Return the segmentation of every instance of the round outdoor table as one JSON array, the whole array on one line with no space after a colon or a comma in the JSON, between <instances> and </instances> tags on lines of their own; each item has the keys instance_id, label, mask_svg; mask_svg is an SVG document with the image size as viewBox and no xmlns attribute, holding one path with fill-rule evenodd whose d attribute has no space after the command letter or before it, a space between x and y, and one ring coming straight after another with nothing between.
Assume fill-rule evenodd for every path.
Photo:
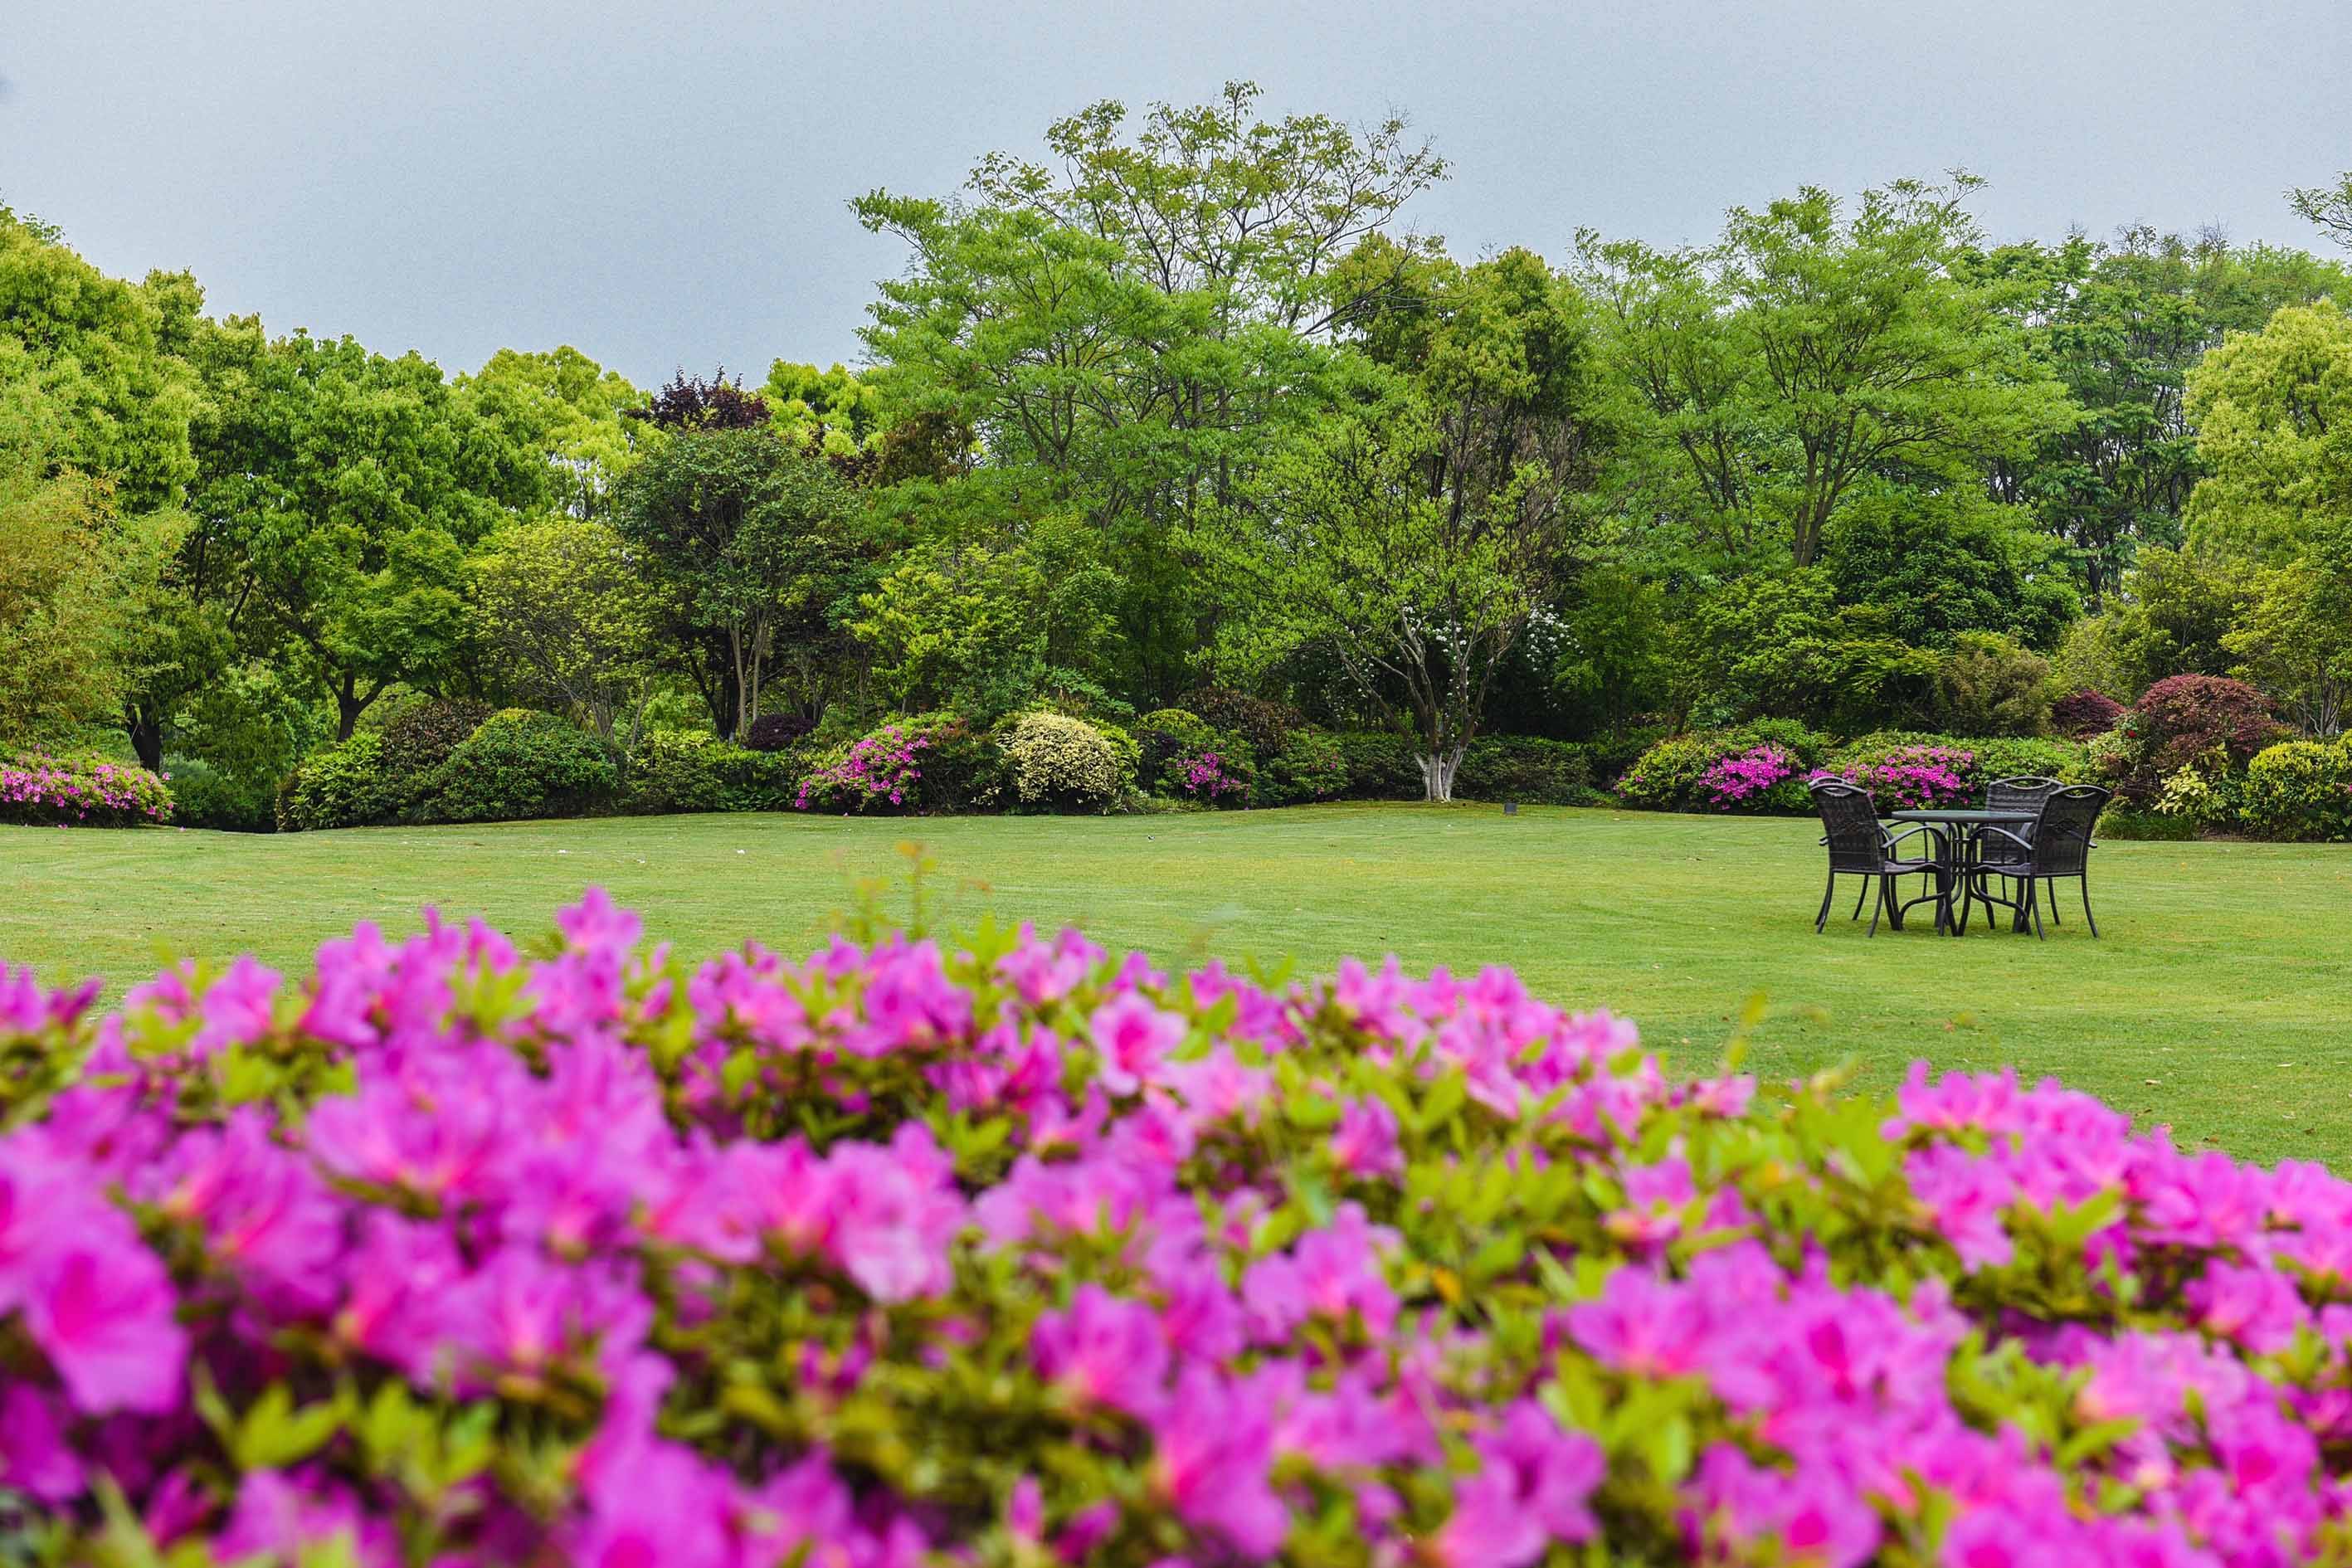
<instances>
[{"instance_id":1,"label":"round outdoor table","mask_svg":"<svg viewBox=\"0 0 2352 1568\"><path fill-rule=\"evenodd\" d=\"M1975 854L1979 847L1979 830L1988 826L2000 826L2012 832L2035 824L2037 813L1969 808L1932 808L1888 813L1888 820L1927 826L1937 846L1937 931L1964 934L1967 909L1964 901L1957 917L1952 907L1956 894L1965 900L1969 878L1976 873ZM1992 898L1987 893L1987 900L2017 908L2011 900Z\"/></svg>"}]
</instances>

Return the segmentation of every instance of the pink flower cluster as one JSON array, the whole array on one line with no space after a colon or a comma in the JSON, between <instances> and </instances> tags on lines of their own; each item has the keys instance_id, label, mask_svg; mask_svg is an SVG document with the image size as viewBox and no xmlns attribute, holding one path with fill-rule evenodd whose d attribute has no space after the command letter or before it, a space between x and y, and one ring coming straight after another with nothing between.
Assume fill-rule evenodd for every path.
<instances>
[{"instance_id":1,"label":"pink flower cluster","mask_svg":"<svg viewBox=\"0 0 2352 1568\"><path fill-rule=\"evenodd\" d=\"M1698 787L1701 797L1717 809L1729 811L1760 799L1774 786L1793 776L1797 770L1796 761L1783 749L1769 743L1753 746L1743 752L1720 757L1701 775Z\"/></svg>"},{"instance_id":2,"label":"pink flower cluster","mask_svg":"<svg viewBox=\"0 0 2352 1568\"><path fill-rule=\"evenodd\" d=\"M1199 798L1213 800L1246 792L1247 782L1228 772L1226 761L1214 750L1191 758L1180 760L1173 768L1185 792Z\"/></svg>"},{"instance_id":3,"label":"pink flower cluster","mask_svg":"<svg viewBox=\"0 0 2352 1568\"><path fill-rule=\"evenodd\" d=\"M1975 797L1976 752L1967 750L1927 745L1907 745L1895 748L1882 757L1852 763L1840 769L1816 769L1808 780L1838 779L1869 791L1882 810L1916 810L1966 805Z\"/></svg>"},{"instance_id":4,"label":"pink flower cluster","mask_svg":"<svg viewBox=\"0 0 2352 1568\"><path fill-rule=\"evenodd\" d=\"M169 821L173 807L164 780L142 767L58 757L47 752L22 753L0 764L0 820L58 826L131 826Z\"/></svg>"},{"instance_id":5,"label":"pink flower cluster","mask_svg":"<svg viewBox=\"0 0 2352 1568\"><path fill-rule=\"evenodd\" d=\"M903 806L913 795L921 775L917 755L931 744L927 732L908 732L893 724L853 742L843 761L802 781L794 803L796 809L808 810L814 804L840 804L849 810L885 801L891 806Z\"/></svg>"},{"instance_id":6,"label":"pink flower cluster","mask_svg":"<svg viewBox=\"0 0 2352 1568\"><path fill-rule=\"evenodd\" d=\"M37 1043L80 1064L69 1087L14 1097L0 1150L0 1484L61 1562L106 1550L226 1561L636 1565L1220 1564L1289 1560L1402 1568L1525 1568L1549 1559L2005 1567L2258 1568L2341 1557L2352 1533L2352 1186L2316 1166L2185 1153L2085 1096L2001 1077L1914 1076L1878 1107L1803 1086L1669 1078L1622 1020L1547 1005L1506 971L1410 978L1395 963L1271 988L1214 964L1174 977L1066 933L982 931L959 949L888 934L790 962L753 946L691 969L641 943L636 919L592 893L528 959L495 931L434 921L404 942L362 926L294 985L256 961L167 972L98 1018L90 996L0 973L0 1047Z\"/></svg>"}]
</instances>

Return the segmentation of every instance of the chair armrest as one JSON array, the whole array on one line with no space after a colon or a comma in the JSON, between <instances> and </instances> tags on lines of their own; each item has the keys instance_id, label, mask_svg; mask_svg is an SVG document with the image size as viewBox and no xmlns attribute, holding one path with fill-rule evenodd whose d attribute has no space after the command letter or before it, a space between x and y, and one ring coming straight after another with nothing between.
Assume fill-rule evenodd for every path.
<instances>
[{"instance_id":1,"label":"chair armrest","mask_svg":"<svg viewBox=\"0 0 2352 1568\"><path fill-rule=\"evenodd\" d=\"M2029 837L2023 837L1995 825L1986 825L1979 829L1980 834L1989 836L1995 835L2007 839L2023 848L2031 849L2033 846Z\"/></svg>"},{"instance_id":2,"label":"chair armrest","mask_svg":"<svg viewBox=\"0 0 2352 1568\"><path fill-rule=\"evenodd\" d=\"M1926 834L1933 835L1931 828L1926 825L1916 825L1908 828L1903 833L1887 836L1883 839L1883 848L1890 850L1905 839L1916 836Z\"/></svg>"}]
</instances>

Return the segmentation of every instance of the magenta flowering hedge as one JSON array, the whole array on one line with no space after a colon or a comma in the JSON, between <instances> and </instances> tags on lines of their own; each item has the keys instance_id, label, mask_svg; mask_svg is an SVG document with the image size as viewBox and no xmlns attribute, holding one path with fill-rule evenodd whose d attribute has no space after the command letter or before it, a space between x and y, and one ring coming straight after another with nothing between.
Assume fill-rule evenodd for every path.
<instances>
[{"instance_id":1,"label":"magenta flowering hedge","mask_svg":"<svg viewBox=\"0 0 2352 1568\"><path fill-rule=\"evenodd\" d=\"M18 753L0 762L0 822L45 826L132 826L169 822L174 807L165 778L137 765L33 752Z\"/></svg>"},{"instance_id":2,"label":"magenta flowering hedge","mask_svg":"<svg viewBox=\"0 0 2352 1568\"><path fill-rule=\"evenodd\" d=\"M1881 810L1917 810L1972 804L1977 796L1978 757L1973 750L1928 744L1896 746L1883 755L1848 763L1843 767L1816 769L1810 776L1811 780L1839 779L1869 791Z\"/></svg>"},{"instance_id":3,"label":"magenta flowering hedge","mask_svg":"<svg viewBox=\"0 0 2352 1568\"><path fill-rule=\"evenodd\" d=\"M802 780L794 800L795 808L845 811L911 809L919 803L921 754L931 744L929 732L891 724L851 742L838 761Z\"/></svg>"},{"instance_id":4,"label":"magenta flowering hedge","mask_svg":"<svg viewBox=\"0 0 2352 1568\"><path fill-rule=\"evenodd\" d=\"M1181 758L1170 764L1170 772L1188 795L1212 803L1247 795L1249 782L1233 771L1231 763L1217 751L1210 750L1190 757Z\"/></svg>"},{"instance_id":5,"label":"magenta flowering hedge","mask_svg":"<svg viewBox=\"0 0 2352 1568\"><path fill-rule=\"evenodd\" d=\"M0 1552L26 1562L677 1565L1345 1563L1514 1568L1540 1562L2178 1567L2346 1561L2352 1444L2352 1185L2308 1163L2264 1171L2173 1146L2079 1093L1919 1070L1892 1100L1664 1072L1622 1020L1549 1006L1499 969L1468 978L1343 965L1335 979L1275 984L1214 965L1175 976L1067 933L986 931L957 947L889 935L788 962L757 946L690 968L594 894L523 951L489 929L437 922L397 943L363 926L290 983L254 961L164 973L98 1017L93 990L0 985Z\"/></svg>"},{"instance_id":6,"label":"magenta flowering hedge","mask_svg":"<svg viewBox=\"0 0 2352 1568\"><path fill-rule=\"evenodd\" d=\"M1783 748L1767 742L1716 759L1700 776L1697 788L1698 797L1715 809L1727 811L1762 805L1776 786L1795 776L1799 767L1794 758Z\"/></svg>"}]
</instances>

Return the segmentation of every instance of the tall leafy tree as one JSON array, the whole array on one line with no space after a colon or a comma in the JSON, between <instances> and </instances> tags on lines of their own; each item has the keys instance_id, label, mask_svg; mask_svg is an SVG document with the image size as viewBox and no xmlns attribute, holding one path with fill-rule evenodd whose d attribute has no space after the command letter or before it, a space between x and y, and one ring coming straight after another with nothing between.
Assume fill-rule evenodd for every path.
<instances>
[{"instance_id":1,"label":"tall leafy tree","mask_svg":"<svg viewBox=\"0 0 2352 1568\"><path fill-rule=\"evenodd\" d=\"M2343 245L2352 248L2352 172L2347 172L2334 184L2293 189L2288 195L2294 210Z\"/></svg>"},{"instance_id":2,"label":"tall leafy tree","mask_svg":"<svg viewBox=\"0 0 2352 1568\"><path fill-rule=\"evenodd\" d=\"M504 427L514 440L541 454L549 468L549 500L559 510L580 520L602 517L614 482L634 455L624 414L645 405L646 396L617 372L607 370L579 351L567 345L547 352L498 351L477 374L457 378L456 386L483 417Z\"/></svg>"},{"instance_id":3,"label":"tall leafy tree","mask_svg":"<svg viewBox=\"0 0 2352 1568\"><path fill-rule=\"evenodd\" d=\"M565 517L533 520L501 528L485 540L469 563L471 608L478 635L492 658L500 684L539 707L572 714L624 752L634 748L654 672L656 600L646 564L614 529L598 521Z\"/></svg>"},{"instance_id":4,"label":"tall leafy tree","mask_svg":"<svg viewBox=\"0 0 2352 1568\"><path fill-rule=\"evenodd\" d=\"M2214 234L2189 239L2144 228L2126 229L2112 247L2074 237L2059 246L2009 246L1988 258L1987 272L2023 285L2017 306L2042 357L2061 379L2081 411L2074 425L2051 433L2030 452L1995 461L1989 472L1996 498L2030 508L2074 553L2080 583L2095 612L2112 595L2142 544L2178 545L2188 500L2202 471L2185 396L2188 374L2229 332L2259 331L2277 309L2336 295L2352 299L2352 280L2342 268L2298 252L2261 246L2236 248Z\"/></svg>"},{"instance_id":5,"label":"tall leafy tree","mask_svg":"<svg viewBox=\"0 0 2352 1568\"><path fill-rule=\"evenodd\" d=\"M1981 278L1970 265L1980 235L1964 203L1975 182L1958 178L1945 187L1902 180L1865 193L1853 207L1813 187L1757 211L1735 207L1713 247L1662 253L1640 243L1582 236L1584 283L1609 309L1613 359L1647 408L1659 442L1677 458L1654 504L1687 523L1708 546L1742 556L1768 545L1801 568L1816 560L1837 510L1866 480L1892 479L1931 487L1972 481L1985 462L2021 452L2072 417L2063 391L2032 359L2026 338L2003 311L2011 287Z\"/></svg>"},{"instance_id":6,"label":"tall leafy tree","mask_svg":"<svg viewBox=\"0 0 2352 1568\"><path fill-rule=\"evenodd\" d=\"M257 320L243 317L205 333L197 352L209 398L194 429L200 472L189 503L196 524L187 550L194 592L225 611L242 643L278 648L315 679L334 702L341 738L373 703L399 683L434 689L453 675L467 642L465 553L499 524L547 503L549 473L542 456L446 383L436 366L413 353L394 359L371 353L351 339L267 338Z\"/></svg>"},{"instance_id":7,"label":"tall leafy tree","mask_svg":"<svg viewBox=\"0 0 2352 1568\"><path fill-rule=\"evenodd\" d=\"M671 399L684 413L677 425L656 423L646 453L621 482L615 494L614 526L660 577L673 638L721 734L740 738L760 712L763 684L780 641L833 615L864 559L861 500L821 454L787 439L769 426L763 407L756 422L730 425L705 417L696 407L738 407L734 398Z\"/></svg>"},{"instance_id":8,"label":"tall leafy tree","mask_svg":"<svg viewBox=\"0 0 2352 1568\"><path fill-rule=\"evenodd\" d=\"M2188 408L2199 429L2199 452L2207 471L2189 502L2192 537L2211 547L2276 563L2294 556L2317 529L2336 530L2352 520L2352 309L2327 302L2281 309L2260 331L2232 336L2208 354L2188 379Z\"/></svg>"},{"instance_id":9,"label":"tall leafy tree","mask_svg":"<svg viewBox=\"0 0 2352 1568\"><path fill-rule=\"evenodd\" d=\"M1615 432L1584 300L1532 253L1513 250L1468 268L1437 258L1411 269L1411 291L1362 314L1349 331L1371 363L1363 405L1313 429L1271 463L1239 510L1246 601L1288 641L1317 640L1329 647L1365 698L1415 735L1428 799L1449 800L1462 756L1477 731L1493 681L1535 616L1562 593L1591 548L1597 523L1590 491Z\"/></svg>"},{"instance_id":10,"label":"tall leafy tree","mask_svg":"<svg viewBox=\"0 0 2352 1568\"><path fill-rule=\"evenodd\" d=\"M1191 110L1155 105L1130 134L1122 105L1101 103L1049 129L1050 164L995 153L976 168L963 199L945 202L876 193L853 205L867 227L902 238L913 253L907 276L885 283L865 335L889 422L957 439L932 467L955 475L956 500L919 483L914 492L935 529L989 531L991 547L1020 547L1025 529L1046 516L1078 516L1098 531L1126 585L1118 613L1123 683L1139 694L1179 687L1216 607L1202 602L1179 539L1210 508L1225 504L1279 442L1328 405L1333 393L1331 268L1444 169L1396 121L1359 132L1320 115L1260 120L1255 86L1237 82L1217 101Z\"/></svg>"}]
</instances>

